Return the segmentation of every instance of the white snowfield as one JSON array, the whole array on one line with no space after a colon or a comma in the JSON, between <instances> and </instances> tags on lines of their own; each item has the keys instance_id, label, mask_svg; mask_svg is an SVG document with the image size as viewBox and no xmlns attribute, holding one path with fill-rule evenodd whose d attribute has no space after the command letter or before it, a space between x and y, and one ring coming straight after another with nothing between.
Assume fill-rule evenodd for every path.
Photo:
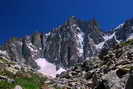
<instances>
[{"instance_id":1,"label":"white snowfield","mask_svg":"<svg viewBox=\"0 0 133 89\"><path fill-rule=\"evenodd\" d=\"M5 51L0 50L0 54L5 55L7 55L7 52Z\"/></svg>"},{"instance_id":2,"label":"white snowfield","mask_svg":"<svg viewBox=\"0 0 133 89\"><path fill-rule=\"evenodd\" d=\"M61 68L58 69L60 70L56 70L56 65L53 64L48 62L45 58L40 58L36 60L37 65L41 67L40 68L38 71L39 72L45 75L45 76L55 78L57 74L61 74L62 72L67 71L65 69Z\"/></svg>"}]
</instances>

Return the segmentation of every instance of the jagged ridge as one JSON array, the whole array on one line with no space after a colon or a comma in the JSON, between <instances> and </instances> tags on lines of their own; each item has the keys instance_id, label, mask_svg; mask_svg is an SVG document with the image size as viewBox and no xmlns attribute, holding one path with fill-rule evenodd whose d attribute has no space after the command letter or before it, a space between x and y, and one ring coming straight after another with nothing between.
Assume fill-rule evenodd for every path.
<instances>
[{"instance_id":1,"label":"jagged ridge","mask_svg":"<svg viewBox=\"0 0 133 89\"><path fill-rule=\"evenodd\" d=\"M76 63L79 63L91 57L93 57L99 54L101 51L102 50L108 49L115 45L120 43L121 42L128 41L126 40L132 39L133 28L131 27L133 26L132 19L131 20L127 20L124 24L119 26L116 28L111 32L106 33L104 32L100 29L96 20L84 21L80 20L75 17L71 17L65 23L65 24L57 28L51 32L46 34L42 33L35 33L31 35L27 36L23 37L25 38L18 39L14 38L9 41L2 47L1 48L1 55L8 57L8 59L21 63L24 63L31 66L32 68L37 69L39 68L35 60L39 58L44 58L48 61L57 65L57 67L62 67L67 68L71 66ZM4 55L3 53L4 51Z\"/></svg>"}]
</instances>

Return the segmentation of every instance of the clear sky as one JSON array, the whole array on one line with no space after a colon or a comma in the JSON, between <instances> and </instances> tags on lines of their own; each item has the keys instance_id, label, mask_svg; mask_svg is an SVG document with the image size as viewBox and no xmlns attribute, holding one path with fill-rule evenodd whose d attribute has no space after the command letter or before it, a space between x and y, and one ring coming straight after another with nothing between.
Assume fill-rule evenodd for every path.
<instances>
[{"instance_id":1,"label":"clear sky","mask_svg":"<svg viewBox=\"0 0 133 89\"><path fill-rule=\"evenodd\" d=\"M125 21L125 20L133 17L133 0L0 0L0 43L2 43L10 38L15 36L18 37L22 37L33 32L47 32L61 24L62 24L67 20L69 16L76 16L76 17L84 20L88 20L94 17L96 18L101 25L101 29L102 28L106 30L110 29Z\"/></svg>"}]
</instances>

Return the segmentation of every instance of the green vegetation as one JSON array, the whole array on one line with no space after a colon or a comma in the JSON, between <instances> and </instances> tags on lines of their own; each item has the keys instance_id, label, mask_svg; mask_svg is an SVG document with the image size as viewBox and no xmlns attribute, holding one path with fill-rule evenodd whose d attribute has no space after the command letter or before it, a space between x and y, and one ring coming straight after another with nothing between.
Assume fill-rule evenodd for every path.
<instances>
[{"instance_id":1,"label":"green vegetation","mask_svg":"<svg viewBox=\"0 0 133 89\"><path fill-rule=\"evenodd\" d=\"M0 58L0 63L8 63L8 61L6 59Z\"/></svg>"},{"instance_id":2,"label":"green vegetation","mask_svg":"<svg viewBox=\"0 0 133 89\"><path fill-rule=\"evenodd\" d=\"M121 68L119 69L128 70L126 71L133 70L133 66L130 65L126 65Z\"/></svg>"},{"instance_id":3,"label":"green vegetation","mask_svg":"<svg viewBox=\"0 0 133 89\"><path fill-rule=\"evenodd\" d=\"M0 59L0 68L1 66L0 72L0 76L5 77L5 79L1 80L0 81L0 89L14 89L16 85L20 85L23 89L41 89L42 84L43 86L44 81L46 81L46 78L42 77L41 76L41 75L31 72L20 72L23 70L18 71L15 75L13 72L7 70L8 67L15 64L16 63L10 62L8 60L1 58ZM10 79L12 80L10 81L9 81ZM12 81L13 78L14 81Z\"/></svg>"},{"instance_id":4,"label":"green vegetation","mask_svg":"<svg viewBox=\"0 0 133 89\"><path fill-rule=\"evenodd\" d=\"M119 44L123 46L133 45L133 39L130 39L132 40L128 40L127 42L123 42Z\"/></svg>"},{"instance_id":5,"label":"green vegetation","mask_svg":"<svg viewBox=\"0 0 133 89\"><path fill-rule=\"evenodd\" d=\"M0 83L0 89L11 89L15 87L16 85L20 85L23 89L40 89L43 83L46 79L47 78L40 77L36 74L32 73L19 73L18 75L14 76L15 78L14 77L15 82L11 83L6 80L1 80Z\"/></svg>"},{"instance_id":6,"label":"green vegetation","mask_svg":"<svg viewBox=\"0 0 133 89\"><path fill-rule=\"evenodd\" d=\"M25 89L40 89L42 80L41 78L34 74L32 76L28 78L29 77L24 77L20 78L22 77L16 78L16 84L21 86Z\"/></svg>"},{"instance_id":7,"label":"green vegetation","mask_svg":"<svg viewBox=\"0 0 133 89\"><path fill-rule=\"evenodd\" d=\"M4 69L3 68L0 72L0 75L4 76L8 76L10 78L14 78L16 76L14 74L9 71L8 71Z\"/></svg>"},{"instance_id":8,"label":"green vegetation","mask_svg":"<svg viewBox=\"0 0 133 89\"><path fill-rule=\"evenodd\" d=\"M7 81L0 81L0 89L13 89L15 85L16 84L10 83Z\"/></svg>"}]
</instances>

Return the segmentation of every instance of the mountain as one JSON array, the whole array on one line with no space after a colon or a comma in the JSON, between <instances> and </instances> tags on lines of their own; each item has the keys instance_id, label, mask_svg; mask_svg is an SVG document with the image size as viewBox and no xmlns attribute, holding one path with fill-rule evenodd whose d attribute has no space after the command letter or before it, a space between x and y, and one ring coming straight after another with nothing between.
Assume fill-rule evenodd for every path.
<instances>
[{"instance_id":1,"label":"mountain","mask_svg":"<svg viewBox=\"0 0 133 89\"><path fill-rule=\"evenodd\" d=\"M26 36L22 38L13 38L6 43L0 48L2 56L3 55L9 57L10 60L26 64L31 66L32 68L37 69L39 68L35 60L39 58L44 58L49 62L54 64L58 67L68 68L69 67L76 63L79 63L91 57L93 57L99 54L101 50L109 49L111 47L121 42L127 41L128 39L132 39L133 32L132 29L133 24L133 20L128 20L123 24L115 28L110 32L103 32L99 26L99 25L95 19L93 19L89 21L84 21L80 20L75 17L70 17L65 23L65 24L60 26L51 32L45 34L43 33L35 33L31 35Z\"/></svg>"},{"instance_id":2,"label":"mountain","mask_svg":"<svg viewBox=\"0 0 133 89\"><path fill-rule=\"evenodd\" d=\"M87 21L83 21L77 18L72 16L62 25L56 28L52 31L48 33L38 32L26 36L22 38L13 38L6 42L4 45L0 46L0 88L8 89L12 88L19 89L23 88L26 89L67 89L133 89L132 82L133 84L132 77L132 61L133 55L132 57L133 31L133 19L128 20L108 32L104 32L100 27L98 22L94 19ZM51 86L53 88L47 88Z\"/></svg>"}]
</instances>

